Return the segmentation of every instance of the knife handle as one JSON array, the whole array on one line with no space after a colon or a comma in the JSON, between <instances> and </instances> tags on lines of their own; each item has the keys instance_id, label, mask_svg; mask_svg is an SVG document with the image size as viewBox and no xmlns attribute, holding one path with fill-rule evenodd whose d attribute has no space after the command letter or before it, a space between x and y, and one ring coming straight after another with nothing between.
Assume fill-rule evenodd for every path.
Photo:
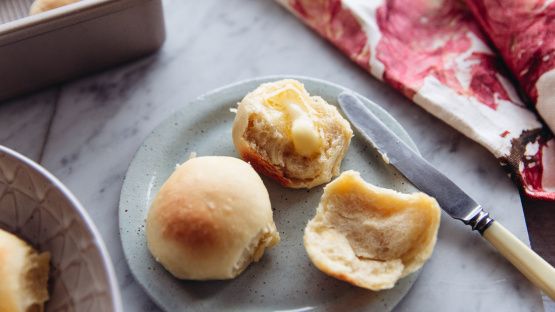
<instances>
[{"instance_id":1,"label":"knife handle","mask_svg":"<svg viewBox=\"0 0 555 312\"><path fill-rule=\"evenodd\" d=\"M555 300L555 269L541 257L522 242L498 222L494 221L483 233L483 237L492 245L510 262L537 287L539 288L552 299Z\"/></svg>"}]
</instances>

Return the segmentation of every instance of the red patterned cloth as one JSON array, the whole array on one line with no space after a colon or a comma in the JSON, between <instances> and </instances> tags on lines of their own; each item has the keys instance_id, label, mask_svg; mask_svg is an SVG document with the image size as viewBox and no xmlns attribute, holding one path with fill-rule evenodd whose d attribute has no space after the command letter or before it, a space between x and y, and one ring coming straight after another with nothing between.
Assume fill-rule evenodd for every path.
<instances>
[{"instance_id":1,"label":"red patterned cloth","mask_svg":"<svg viewBox=\"0 0 555 312\"><path fill-rule=\"evenodd\" d=\"M474 16L493 43L518 82L529 98L536 106L537 110L551 129L555 131L555 1L551 0L473 0L466 1Z\"/></svg>"},{"instance_id":2,"label":"red patterned cloth","mask_svg":"<svg viewBox=\"0 0 555 312\"><path fill-rule=\"evenodd\" d=\"M555 141L552 134L521 101L501 62L489 47L472 14L459 0L427 0L277 0L309 26L334 44L353 60L377 78L393 86L417 104L485 147L494 154L520 184L528 195L537 198L555 200Z\"/></svg>"}]
</instances>

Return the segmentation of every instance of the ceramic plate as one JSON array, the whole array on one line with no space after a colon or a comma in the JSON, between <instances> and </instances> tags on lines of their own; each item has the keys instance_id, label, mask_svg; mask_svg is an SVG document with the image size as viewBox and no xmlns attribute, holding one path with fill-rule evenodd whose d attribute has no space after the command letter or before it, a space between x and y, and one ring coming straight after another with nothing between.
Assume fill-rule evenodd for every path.
<instances>
[{"instance_id":1,"label":"ceramic plate","mask_svg":"<svg viewBox=\"0 0 555 312\"><path fill-rule=\"evenodd\" d=\"M246 311L339 311L389 311L397 304L415 282L417 273L404 278L392 290L373 292L355 287L327 276L318 270L311 264L302 244L303 229L307 222L314 214L323 190L322 186L307 190L285 189L269 178L262 178L269 192L276 224L281 236L281 243L266 252L260 262L252 264L236 279L225 281L195 282L175 279L153 259L147 248L145 234L145 220L149 206L161 186L178 164L187 160L193 151L199 156L214 155L237 156L231 138L231 131L234 114L229 110L249 92L262 83L287 78L294 78L303 82L309 93L321 96L332 105L337 105L336 96L346 88L320 80L301 77L282 77L274 76L245 81L222 88L200 97L184 107L159 125L148 137L139 149L131 163L124 182L120 199L119 216L120 231L124 252L133 274L158 305L167 311L218 311L223 310ZM412 192L416 189L393 169L384 163L379 154L356 133L342 166L342 170L354 169L361 172L363 178L371 183L405 192ZM416 150L414 143L398 123L385 111L367 99L361 97L365 104L396 134Z\"/></svg>"}]
</instances>

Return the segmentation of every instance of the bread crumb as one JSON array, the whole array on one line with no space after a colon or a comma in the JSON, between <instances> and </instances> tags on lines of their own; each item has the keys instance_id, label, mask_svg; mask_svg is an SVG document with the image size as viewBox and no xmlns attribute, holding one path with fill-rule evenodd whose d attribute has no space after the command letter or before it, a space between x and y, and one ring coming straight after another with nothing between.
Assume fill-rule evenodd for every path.
<instances>
[{"instance_id":1,"label":"bread crumb","mask_svg":"<svg viewBox=\"0 0 555 312\"><path fill-rule=\"evenodd\" d=\"M188 159L186 160L189 160L197 157L197 153L194 151L190 153ZM175 165L175 169L179 168L182 164L178 163Z\"/></svg>"},{"instance_id":2,"label":"bread crumb","mask_svg":"<svg viewBox=\"0 0 555 312\"><path fill-rule=\"evenodd\" d=\"M386 164L390 164L390 161L387 155L387 153L381 153L381 155L383 160Z\"/></svg>"},{"instance_id":3,"label":"bread crumb","mask_svg":"<svg viewBox=\"0 0 555 312\"><path fill-rule=\"evenodd\" d=\"M230 110L229 111L232 113L236 114L237 112L237 108L233 107L228 109Z\"/></svg>"}]
</instances>

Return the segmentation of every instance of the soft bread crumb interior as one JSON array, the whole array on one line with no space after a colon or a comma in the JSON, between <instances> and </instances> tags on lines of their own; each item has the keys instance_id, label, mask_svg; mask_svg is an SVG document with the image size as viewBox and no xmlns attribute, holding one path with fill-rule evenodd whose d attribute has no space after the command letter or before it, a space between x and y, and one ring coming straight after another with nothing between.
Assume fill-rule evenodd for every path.
<instances>
[{"instance_id":1,"label":"soft bread crumb interior","mask_svg":"<svg viewBox=\"0 0 555 312\"><path fill-rule=\"evenodd\" d=\"M404 194L374 186L363 181L357 172L347 171L334 181L327 185L316 215L306 226L304 240L307 251L314 264L323 272L361 287L376 290L392 288L399 279L419 269L430 256L434 247L440 218L440 208L434 199L422 193Z\"/></svg>"},{"instance_id":2,"label":"soft bread crumb interior","mask_svg":"<svg viewBox=\"0 0 555 312\"><path fill-rule=\"evenodd\" d=\"M243 272L247 268L250 263L259 261L267 248L270 248L276 245L280 242L280 237L274 224L270 224L257 235L243 252L240 258L232 269L232 276L236 276Z\"/></svg>"}]
</instances>

